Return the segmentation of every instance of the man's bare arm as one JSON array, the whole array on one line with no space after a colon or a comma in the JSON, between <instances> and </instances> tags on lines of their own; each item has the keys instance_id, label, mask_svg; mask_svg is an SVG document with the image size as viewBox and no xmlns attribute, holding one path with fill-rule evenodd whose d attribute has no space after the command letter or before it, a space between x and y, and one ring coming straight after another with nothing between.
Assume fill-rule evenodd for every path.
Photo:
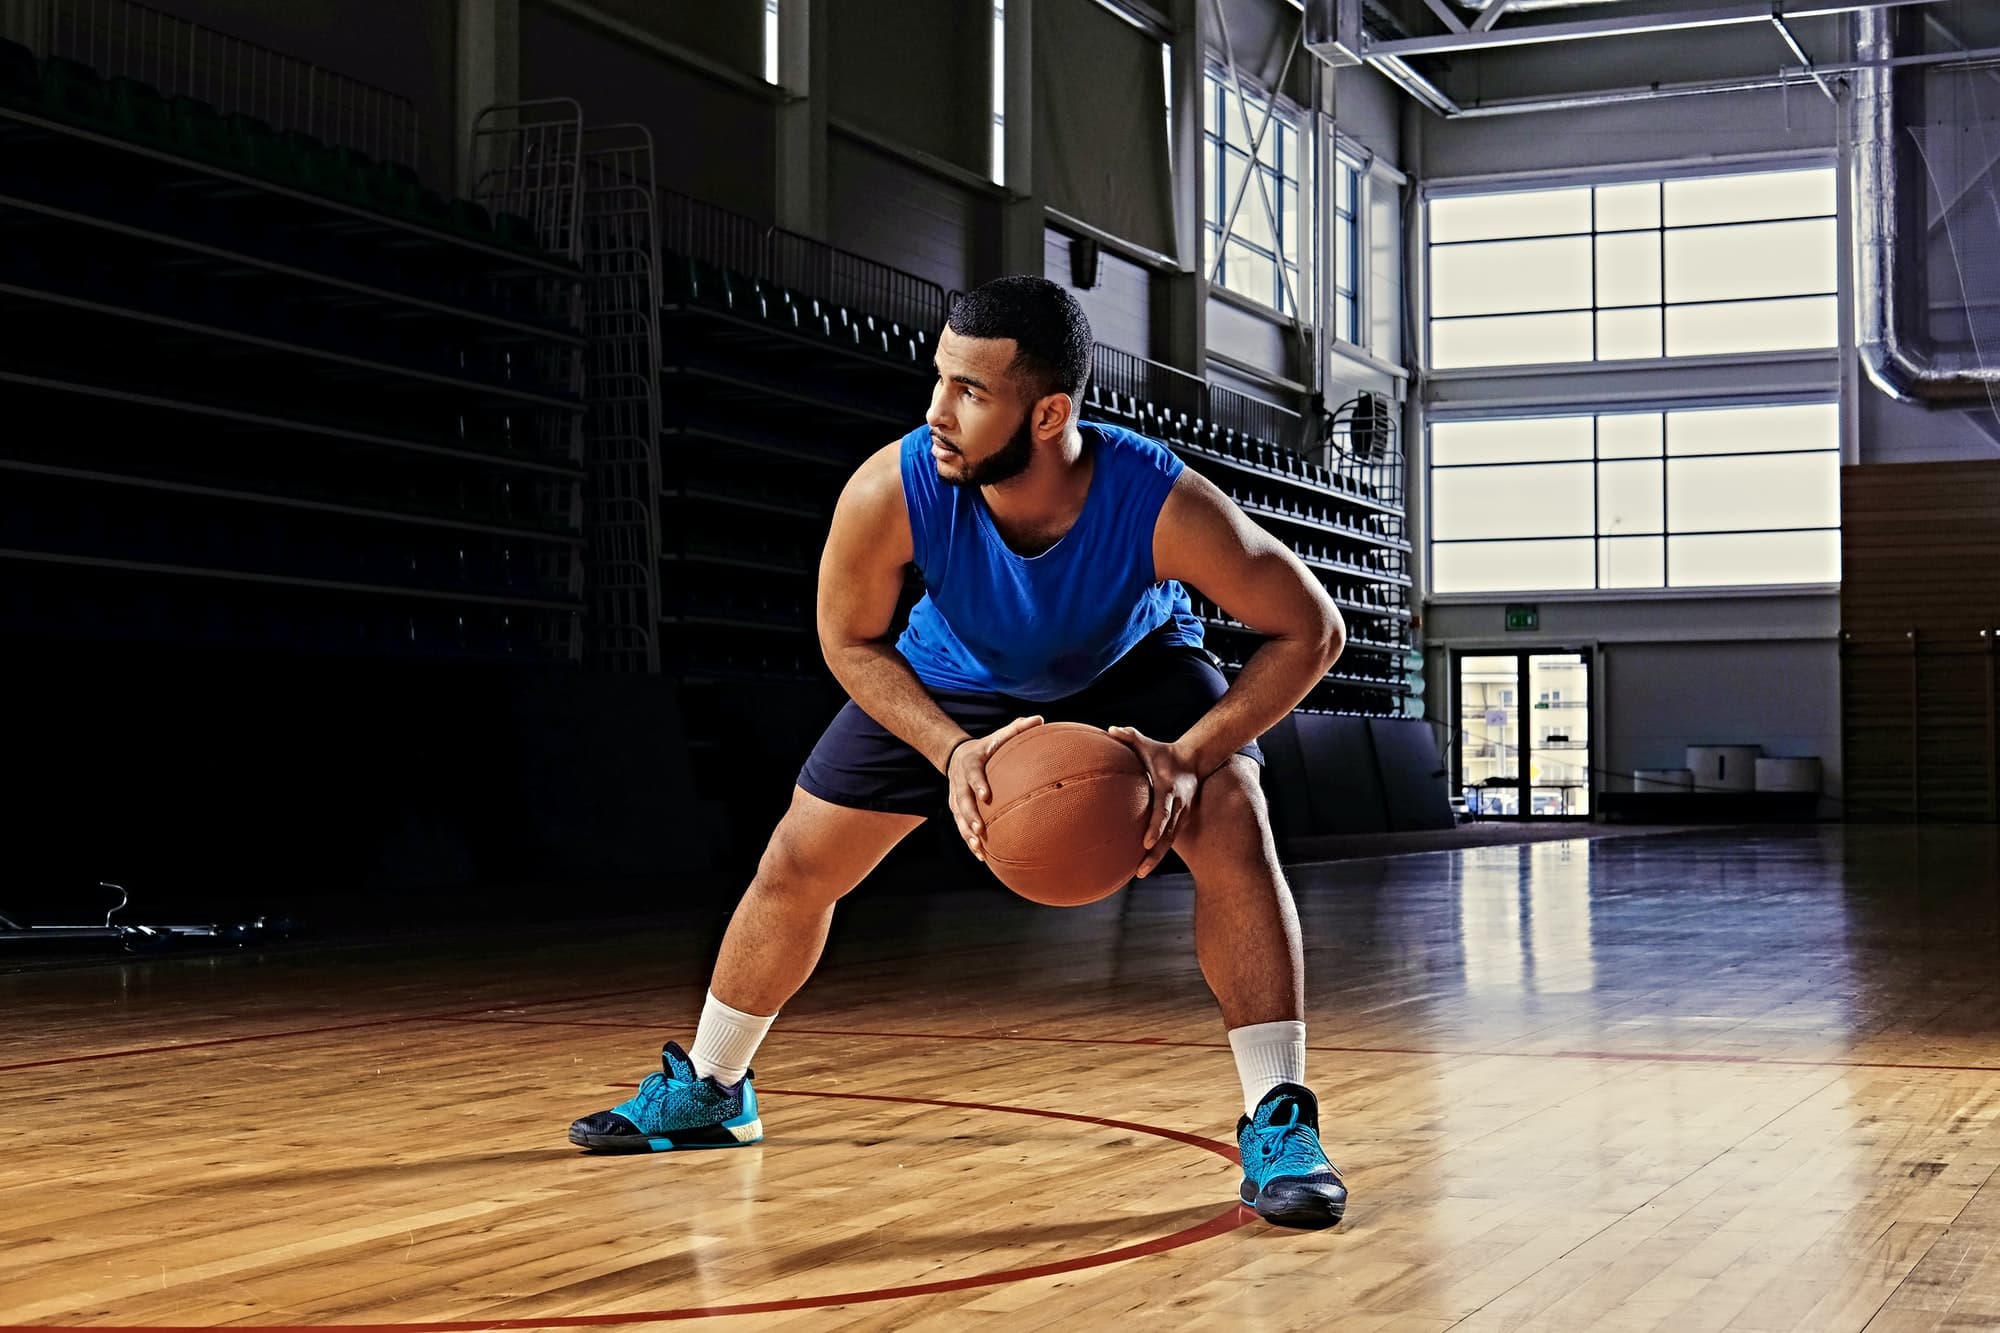
<instances>
[{"instance_id":1,"label":"man's bare arm","mask_svg":"<svg viewBox=\"0 0 2000 1333\"><path fill-rule=\"evenodd\" d=\"M1176 744L1203 778L1222 766L1235 751L1269 729L1294 709L1337 659L1345 642L1345 623L1324 588L1289 548L1258 526L1208 480L1186 468L1170 492L1156 525L1154 546L1157 577L1189 584L1269 639L1249 659L1227 692Z\"/></svg>"},{"instance_id":2,"label":"man's bare arm","mask_svg":"<svg viewBox=\"0 0 2000 1333\"><path fill-rule=\"evenodd\" d=\"M915 556L900 470L900 444L892 444L876 452L851 476L838 501L822 557L817 594L817 627L823 654L836 679L861 709L943 771L950 750L968 734L938 707L889 638L906 567Z\"/></svg>"}]
</instances>

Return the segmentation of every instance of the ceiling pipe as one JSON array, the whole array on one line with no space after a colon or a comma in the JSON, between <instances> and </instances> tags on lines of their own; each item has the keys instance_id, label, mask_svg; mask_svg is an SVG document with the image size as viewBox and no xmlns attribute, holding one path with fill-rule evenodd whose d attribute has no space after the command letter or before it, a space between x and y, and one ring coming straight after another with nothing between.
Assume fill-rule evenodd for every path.
<instances>
[{"instance_id":1,"label":"ceiling pipe","mask_svg":"<svg viewBox=\"0 0 2000 1333\"><path fill-rule=\"evenodd\" d=\"M1922 104L1922 76L1902 88L1890 62L1896 59L1898 15L1871 10L1858 15L1857 56L1864 67L1854 73L1854 217L1857 344L1861 363L1870 380L1896 399L1939 406L1994 403L2000 367L1981 364L1977 354L1941 347L1926 331L1928 295L1922 251L1911 243L1924 234L1924 195L1906 161L1918 150L1899 147L1902 129L1918 120Z\"/></svg>"}]
</instances>

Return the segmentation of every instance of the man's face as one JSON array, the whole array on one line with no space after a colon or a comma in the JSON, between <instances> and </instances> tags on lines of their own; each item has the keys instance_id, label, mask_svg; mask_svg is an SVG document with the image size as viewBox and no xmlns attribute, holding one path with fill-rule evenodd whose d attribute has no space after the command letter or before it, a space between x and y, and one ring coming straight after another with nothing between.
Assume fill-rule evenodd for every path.
<instances>
[{"instance_id":1,"label":"man's face","mask_svg":"<svg viewBox=\"0 0 2000 1333\"><path fill-rule=\"evenodd\" d=\"M933 456L941 482L954 486L994 486L1023 473L1033 458L1034 439L1031 425L1035 405L1010 371L1018 350L1015 340L962 338L947 327L940 336L935 359L938 375L926 420L931 430Z\"/></svg>"}]
</instances>

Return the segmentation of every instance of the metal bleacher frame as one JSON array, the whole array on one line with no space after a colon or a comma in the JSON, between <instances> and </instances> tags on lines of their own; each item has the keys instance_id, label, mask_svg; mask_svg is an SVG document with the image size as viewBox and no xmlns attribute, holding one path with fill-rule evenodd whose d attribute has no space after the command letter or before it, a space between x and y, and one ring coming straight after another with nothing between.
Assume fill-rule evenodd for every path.
<instances>
[{"instance_id":1,"label":"metal bleacher frame","mask_svg":"<svg viewBox=\"0 0 2000 1333\"><path fill-rule=\"evenodd\" d=\"M7 11L35 16L35 48L0 33L0 397L12 423L0 446L0 632L20 643L168 645L179 650L428 661L575 664L583 656L583 330L577 319L581 271L572 254L541 247L528 220L429 190L412 164L423 140L406 101L128 0L53 0ZM242 944L272 936L271 924L116 925L117 906L99 922L45 927L0 914L0 940L107 939L140 949L192 937Z\"/></svg>"}]
</instances>

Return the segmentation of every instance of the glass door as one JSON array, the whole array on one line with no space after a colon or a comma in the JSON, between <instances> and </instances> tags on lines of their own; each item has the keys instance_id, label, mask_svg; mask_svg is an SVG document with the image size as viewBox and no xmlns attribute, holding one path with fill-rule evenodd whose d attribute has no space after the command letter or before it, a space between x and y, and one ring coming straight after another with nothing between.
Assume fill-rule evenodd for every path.
<instances>
[{"instance_id":1,"label":"glass door","mask_svg":"<svg viewBox=\"0 0 2000 1333\"><path fill-rule=\"evenodd\" d=\"M1458 657L1458 782L1468 812L1484 817L1521 815L1520 666L1518 654L1463 656Z\"/></svg>"},{"instance_id":2,"label":"glass door","mask_svg":"<svg viewBox=\"0 0 2000 1333\"><path fill-rule=\"evenodd\" d=\"M1461 654L1457 657L1457 770L1459 787L1468 811L1482 818L1587 818L1592 810L1589 688L1590 656L1582 651Z\"/></svg>"},{"instance_id":3,"label":"glass door","mask_svg":"<svg viewBox=\"0 0 2000 1333\"><path fill-rule=\"evenodd\" d=\"M1525 654L1528 703L1526 713L1530 813L1539 817L1582 818L1591 814L1589 710L1589 659L1580 651Z\"/></svg>"}]
</instances>

